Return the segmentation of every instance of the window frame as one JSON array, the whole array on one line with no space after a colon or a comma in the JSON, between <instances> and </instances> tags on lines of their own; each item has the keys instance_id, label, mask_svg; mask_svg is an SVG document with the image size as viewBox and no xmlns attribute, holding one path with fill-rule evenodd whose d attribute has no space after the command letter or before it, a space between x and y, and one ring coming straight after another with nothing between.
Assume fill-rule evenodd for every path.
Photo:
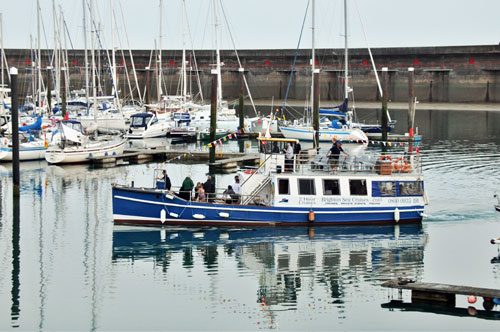
<instances>
[{"instance_id":1,"label":"window frame","mask_svg":"<svg viewBox=\"0 0 500 332\"><path fill-rule=\"evenodd\" d=\"M349 192L350 196L368 196L368 188L367 184L368 184L366 179L349 179ZM359 181L364 182L364 193L358 194L360 193L353 194L352 187L352 181Z\"/></svg>"},{"instance_id":2,"label":"window frame","mask_svg":"<svg viewBox=\"0 0 500 332\"><path fill-rule=\"evenodd\" d=\"M307 178L297 178L297 181L298 195L309 196L316 196L316 188L315 179ZM301 193L301 187L300 182L303 181L310 181L311 184L312 182L312 193L308 194ZM309 188L311 189L311 185Z\"/></svg>"},{"instance_id":3,"label":"window frame","mask_svg":"<svg viewBox=\"0 0 500 332\"><path fill-rule=\"evenodd\" d=\"M277 189L278 191L278 195L291 195L290 184L290 179L288 178L279 178L277 179L278 183ZM287 181L288 183L287 187L288 191L288 193L284 194L280 192L281 187L280 186L280 182L283 181Z\"/></svg>"},{"instance_id":4,"label":"window frame","mask_svg":"<svg viewBox=\"0 0 500 332\"><path fill-rule=\"evenodd\" d=\"M322 179L323 191L323 195L326 196L340 196L341 194L341 192L340 179L324 179L326 178ZM333 181L337 182L337 193L328 194L326 193L326 189L325 182L327 181Z\"/></svg>"}]
</instances>

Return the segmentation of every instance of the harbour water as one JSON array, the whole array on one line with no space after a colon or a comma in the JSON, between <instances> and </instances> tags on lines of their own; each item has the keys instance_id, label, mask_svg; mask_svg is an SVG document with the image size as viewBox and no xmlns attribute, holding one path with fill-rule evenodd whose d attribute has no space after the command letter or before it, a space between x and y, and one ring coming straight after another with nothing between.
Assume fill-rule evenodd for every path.
<instances>
[{"instance_id":1,"label":"harbour water","mask_svg":"<svg viewBox=\"0 0 500 332\"><path fill-rule=\"evenodd\" d=\"M500 314L484 319L470 308L463 318L455 312L391 309L382 306L400 294L380 287L384 281L402 277L420 281L494 288L500 288L500 265L489 262L497 255L497 248L488 241L500 236L500 214L494 210L494 194L500 191L500 138L495 114L472 116L466 112L452 112L446 125L420 120L420 130L425 136L420 152L423 157L425 188L430 201L422 226L341 227L238 229L204 228L150 228L118 227L112 224L111 183L135 181L136 186L151 186L154 167L163 166L156 163L90 170L86 165L50 166L43 162L21 163L20 230L13 227L12 177L9 164L0 164L0 330L360 330L498 330ZM179 186L186 175L191 174L195 182L205 181L208 165L170 163L166 165L174 186ZM232 175L216 175L217 187L223 187L232 182ZM457 297L457 307L468 309L466 297ZM484 310L480 298L474 306L477 312ZM410 302L410 292L403 292L403 301ZM369 146L370 150L379 150L380 146Z\"/></svg>"}]
</instances>

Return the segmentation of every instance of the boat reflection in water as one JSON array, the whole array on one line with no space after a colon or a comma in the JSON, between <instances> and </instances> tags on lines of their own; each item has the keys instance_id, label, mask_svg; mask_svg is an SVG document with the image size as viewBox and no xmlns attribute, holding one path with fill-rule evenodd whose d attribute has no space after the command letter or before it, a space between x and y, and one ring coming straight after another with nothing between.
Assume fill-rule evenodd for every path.
<instances>
[{"instance_id":1,"label":"boat reflection in water","mask_svg":"<svg viewBox=\"0 0 500 332\"><path fill-rule=\"evenodd\" d=\"M132 266L140 261L152 262L155 268L161 269L166 273L181 263L183 269L200 268L213 274L227 275L228 271L217 271L228 267L227 260L232 260L239 270L238 277L249 274L258 275L259 279L256 301L267 305L282 305L288 308L295 306L299 294L306 284L308 291L316 284L319 293L316 297L325 299L331 304L344 304L344 288L351 290L354 284L368 281L372 287L378 286L381 281L392 279L403 272L412 279L419 279L423 269L423 255L427 237L420 225L373 226L351 227L282 227L234 228L141 228L115 225L113 236L113 263L125 264L128 260ZM375 289L383 295L383 290ZM185 282L189 284L189 277Z\"/></svg>"}]
</instances>

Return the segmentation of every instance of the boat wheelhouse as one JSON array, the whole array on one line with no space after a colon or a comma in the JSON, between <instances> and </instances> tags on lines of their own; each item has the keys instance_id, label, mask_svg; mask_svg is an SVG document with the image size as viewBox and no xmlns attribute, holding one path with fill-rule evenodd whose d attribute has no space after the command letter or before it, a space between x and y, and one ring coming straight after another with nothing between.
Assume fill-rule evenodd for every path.
<instances>
[{"instance_id":1,"label":"boat wheelhouse","mask_svg":"<svg viewBox=\"0 0 500 332\"><path fill-rule=\"evenodd\" d=\"M299 158L282 153L289 143L293 147L299 141L290 139L259 138L260 154L260 164L258 168L242 170L241 195L225 195L219 190L204 202L181 198L175 192L152 188L137 188L113 184L113 216L115 224L166 225L222 225L226 226L241 225L255 226L310 225L386 224L421 222L425 204L424 193L424 184L419 155L410 153L393 156L376 154L353 157L340 163L338 169L332 168L316 150L307 151Z\"/></svg>"},{"instance_id":2,"label":"boat wheelhouse","mask_svg":"<svg viewBox=\"0 0 500 332\"><path fill-rule=\"evenodd\" d=\"M150 138L159 137L166 137L171 127L167 121L160 121L155 114L151 113L140 113L130 116L130 126L127 134L127 138L134 139Z\"/></svg>"}]
</instances>

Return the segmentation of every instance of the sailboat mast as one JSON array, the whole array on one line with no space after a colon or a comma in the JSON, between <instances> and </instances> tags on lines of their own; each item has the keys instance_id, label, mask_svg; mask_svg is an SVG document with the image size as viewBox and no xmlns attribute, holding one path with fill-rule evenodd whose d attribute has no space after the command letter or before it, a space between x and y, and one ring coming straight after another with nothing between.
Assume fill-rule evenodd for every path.
<instances>
[{"instance_id":1,"label":"sailboat mast","mask_svg":"<svg viewBox=\"0 0 500 332\"><path fill-rule=\"evenodd\" d=\"M37 38L38 38L37 42L38 62L37 60L38 90L38 107L41 108L41 90L42 86L41 71L41 26L40 28L41 20L40 14L41 9L40 6L40 2L41 1L37 0ZM36 110L36 103L35 105L35 110ZM37 113L39 112L34 111Z\"/></svg>"},{"instance_id":2,"label":"sailboat mast","mask_svg":"<svg viewBox=\"0 0 500 332\"><path fill-rule=\"evenodd\" d=\"M97 107L96 86L96 77L95 50L94 51L95 44L95 32L94 21L93 17L94 17L93 9L94 5L93 4L93 0L90 0L90 11L91 33L91 59L92 81L92 87L93 105L92 107L94 116L94 120L97 121Z\"/></svg>"},{"instance_id":3,"label":"sailboat mast","mask_svg":"<svg viewBox=\"0 0 500 332\"><path fill-rule=\"evenodd\" d=\"M117 77L116 72L115 46L114 37L115 39L115 33L114 35L115 27L114 4L113 0L110 0L111 20L111 33L112 33L111 37L112 43L112 67L111 71L112 75L113 95L114 107L121 111L118 95Z\"/></svg>"},{"instance_id":4,"label":"sailboat mast","mask_svg":"<svg viewBox=\"0 0 500 332\"><path fill-rule=\"evenodd\" d=\"M221 72L220 59L219 38L219 21L217 5L217 1L213 0L214 7L215 21L215 28L216 50L216 59L217 81L217 107L220 107L222 99L222 93Z\"/></svg>"},{"instance_id":5,"label":"sailboat mast","mask_svg":"<svg viewBox=\"0 0 500 332\"><path fill-rule=\"evenodd\" d=\"M348 79L348 33L347 12L347 0L344 0L344 34L345 50L344 67L345 65L344 76L344 93L345 99L348 99L349 88Z\"/></svg>"},{"instance_id":6,"label":"sailboat mast","mask_svg":"<svg viewBox=\"0 0 500 332\"><path fill-rule=\"evenodd\" d=\"M160 5L160 12L159 33L159 49L158 70L158 82L157 87L158 101L162 100L161 99L162 91L162 24L163 4L163 0L160 0L159 7Z\"/></svg>"},{"instance_id":7,"label":"sailboat mast","mask_svg":"<svg viewBox=\"0 0 500 332\"><path fill-rule=\"evenodd\" d=\"M84 41L84 54L85 60L84 58L85 64L85 95L87 107L88 107L89 103L89 93L88 89L89 85L88 62L87 40L87 36L86 17L86 5L85 7L86 0L82 0L83 10L83 21Z\"/></svg>"},{"instance_id":8,"label":"sailboat mast","mask_svg":"<svg viewBox=\"0 0 500 332\"><path fill-rule=\"evenodd\" d=\"M311 91L310 100L311 110L313 109L314 89L314 82L315 62L315 0L312 0L312 41L311 72ZM312 115L312 110L311 113Z\"/></svg>"},{"instance_id":9,"label":"sailboat mast","mask_svg":"<svg viewBox=\"0 0 500 332\"><path fill-rule=\"evenodd\" d=\"M55 76L56 86L55 84L56 96L56 103L60 103L60 69L58 43L58 35L57 37L58 30L57 17L57 13L55 5L55 0L52 1L53 13L53 14L54 36L53 34L54 42L54 46ZM49 98L52 96L46 96Z\"/></svg>"},{"instance_id":10,"label":"sailboat mast","mask_svg":"<svg viewBox=\"0 0 500 332\"><path fill-rule=\"evenodd\" d=\"M182 61L183 91L183 100L185 104L187 97L187 87L186 66L186 43L185 12L185 0L183 0L182 3L182 19L183 39L183 46Z\"/></svg>"}]
</instances>

